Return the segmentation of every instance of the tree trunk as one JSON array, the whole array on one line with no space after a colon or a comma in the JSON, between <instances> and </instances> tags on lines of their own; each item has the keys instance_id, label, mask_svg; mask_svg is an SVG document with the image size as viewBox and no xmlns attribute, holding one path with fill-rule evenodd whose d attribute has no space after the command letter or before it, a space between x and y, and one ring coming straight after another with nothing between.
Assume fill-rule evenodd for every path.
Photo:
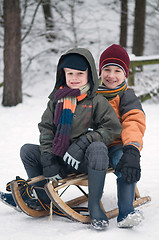
<instances>
[{"instance_id":1,"label":"tree trunk","mask_svg":"<svg viewBox=\"0 0 159 240\"><path fill-rule=\"evenodd\" d=\"M42 0L42 6L45 20L46 32L46 37L48 41L53 41L56 37L54 33L54 25L52 13L51 9L51 5L50 0Z\"/></svg>"},{"instance_id":2,"label":"tree trunk","mask_svg":"<svg viewBox=\"0 0 159 240\"><path fill-rule=\"evenodd\" d=\"M142 56L144 51L144 46L145 28L145 23L146 5L146 0L135 0L135 15L134 26L133 43L133 48L132 52L137 56Z\"/></svg>"},{"instance_id":3,"label":"tree trunk","mask_svg":"<svg viewBox=\"0 0 159 240\"><path fill-rule=\"evenodd\" d=\"M21 78L21 44L20 19L20 15L19 0L4 0L3 4L4 12L4 84L3 97L2 104L5 106L14 106L22 102L22 92L21 87L22 83Z\"/></svg>"},{"instance_id":4,"label":"tree trunk","mask_svg":"<svg viewBox=\"0 0 159 240\"><path fill-rule=\"evenodd\" d=\"M120 30L120 45L125 48L127 47L127 30L128 20L127 22L128 13L127 0L121 0L121 15Z\"/></svg>"}]
</instances>

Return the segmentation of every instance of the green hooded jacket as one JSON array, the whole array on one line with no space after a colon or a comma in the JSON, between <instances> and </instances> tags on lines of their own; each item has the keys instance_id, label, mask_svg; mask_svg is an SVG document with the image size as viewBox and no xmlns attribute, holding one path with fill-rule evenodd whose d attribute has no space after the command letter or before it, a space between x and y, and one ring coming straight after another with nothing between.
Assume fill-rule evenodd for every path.
<instances>
[{"instance_id":1,"label":"green hooded jacket","mask_svg":"<svg viewBox=\"0 0 159 240\"><path fill-rule=\"evenodd\" d=\"M47 107L42 116L41 122L38 125L40 133L40 147L41 153L48 152L52 153L52 144L56 131L56 127L53 122L56 105L54 98L55 93L63 83L61 81L61 73L58 69L63 59L67 54L74 53L80 54L86 58L90 66L91 78L90 83L91 87L88 93L86 98L79 102L77 104L75 112L73 117L70 140L70 144L81 136L85 134L90 142L97 141L101 141L108 145L113 141L120 135L121 131L121 125L116 114L114 110L107 100L102 96L96 93L99 83L94 60L92 55L87 49L81 48L76 48L71 50L70 50L60 58L57 67L56 81L54 89L49 97L49 101Z\"/></svg>"}]
</instances>

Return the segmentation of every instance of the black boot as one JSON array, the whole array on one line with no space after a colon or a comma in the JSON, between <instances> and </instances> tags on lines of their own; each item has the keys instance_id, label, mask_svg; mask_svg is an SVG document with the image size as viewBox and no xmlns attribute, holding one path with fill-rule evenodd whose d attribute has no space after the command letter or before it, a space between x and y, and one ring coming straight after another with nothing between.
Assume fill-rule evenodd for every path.
<instances>
[{"instance_id":1,"label":"black boot","mask_svg":"<svg viewBox=\"0 0 159 240\"><path fill-rule=\"evenodd\" d=\"M136 183L128 183L123 180L122 177L117 180L117 192L118 200L119 214L117 219L118 225L118 227L123 228L132 228L132 227L137 225L142 221L143 217L142 213L139 211L134 210L133 203L135 195L135 189Z\"/></svg>"},{"instance_id":2,"label":"black boot","mask_svg":"<svg viewBox=\"0 0 159 240\"><path fill-rule=\"evenodd\" d=\"M35 210L44 210L42 209L49 210L50 200L46 194L46 193L44 190L43 186L46 182L45 180L38 183L36 184L39 185L34 187L32 186L27 184L27 182L23 179L18 176L17 178L16 176L17 184L18 182L20 189L21 187L20 193L21 195L23 200L27 206ZM13 198L12 193L5 193L0 191L0 201L9 206L19 211L21 211L20 210L15 202ZM9 182L6 187L7 191L11 191L10 184L10 182Z\"/></svg>"},{"instance_id":3,"label":"black boot","mask_svg":"<svg viewBox=\"0 0 159 240\"><path fill-rule=\"evenodd\" d=\"M99 171L97 170L92 169L88 167L88 186L89 192L88 207L90 215L91 221L92 226L96 229L99 230L104 230L108 225L109 224L108 219L104 211L101 206L100 201L103 193L104 181L105 183L106 170Z\"/></svg>"},{"instance_id":4,"label":"black boot","mask_svg":"<svg viewBox=\"0 0 159 240\"><path fill-rule=\"evenodd\" d=\"M8 206L15 209L15 210L20 211L21 211L16 204L13 198L12 193L5 193L0 191L0 201L7 205ZM38 198L30 198L30 197L26 195L22 197L24 201L30 208L38 210L42 210L43 208L37 199Z\"/></svg>"},{"instance_id":5,"label":"black boot","mask_svg":"<svg viewBox=\"0 0 159 240\"><path fill-rule=\"evenodd\" d=\"M9 206L17 210L19 210L17 207L16 203L15 203L11 193L5 193L0 191L0 201Z\"/></svg>"}]
</instances>

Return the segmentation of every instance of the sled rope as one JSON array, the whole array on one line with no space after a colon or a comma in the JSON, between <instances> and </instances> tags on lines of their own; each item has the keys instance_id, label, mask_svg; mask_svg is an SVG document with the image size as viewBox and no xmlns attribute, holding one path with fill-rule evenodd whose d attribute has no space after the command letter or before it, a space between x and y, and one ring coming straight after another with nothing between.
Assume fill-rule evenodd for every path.
<instances>
[{"instance_id":1,"label":"sled rope","mask_svg":"<svg viewBox=\"0 0 159 240\"><path fill-rule=\"evenodd\" d=\"M21 191L21 195L24 196L26 194L30 197L28 198L33 198L34 196L33 191L34 187L30 185L28 185L27 181L23 179L18 176L16 176L16 181L18 184L18 186ZM9 182L8 184L7 182L6 189L7 191L11 192L11 188L10 184L12 182Z\"/></svg>"},{"instance_id":2,"label":"sled rope","mask_svg":"<svg viewBox=\"0 0 159 240\"><path fill-rule=\"evenodd\" d=\"M50 205L50 218L51 222L53 219L53 210L52 209L53 205L51 200Z\"/></svg>"}]
</instances>

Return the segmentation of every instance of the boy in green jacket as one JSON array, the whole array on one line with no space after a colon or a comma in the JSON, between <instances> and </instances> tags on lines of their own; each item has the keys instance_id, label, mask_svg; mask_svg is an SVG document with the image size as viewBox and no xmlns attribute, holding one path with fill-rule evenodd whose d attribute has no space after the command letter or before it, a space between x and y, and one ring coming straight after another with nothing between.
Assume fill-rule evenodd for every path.
<instances>
[{"instance_id":1,"label":"boy in green jacket","mask_svg":"<svg viewBox=\"0 0 159 240\"><path fill-rule=\"evenodd\" d=\"M57 68L57 74L55 86L53 91L50 95L47 107L38 126L40 131L40 145L26 144L22 147L20 155L26 171L29 178L35 177L43 174L46 179L52 179L56 181L65 177L70 173L88 173L88 182L89 194L88 207L92 226L96 229L105 229L108 225L108 218L101 207L100 202L102 195L106 173L109 163L107 146L120 135L121 129L120 123L115 112L107 100L102 96L96 93L98 86L98 78L95 65L94 60L91 54L88 50L81 48L77 48L69 51L60 58ZM35 188L37 194L41 202L47 203L50 201L44 192ZM27 200L27 205L33 208L39 207L38 202L31 200ZM38 183L39 186L43 187L46 181ZM8 199L6 193L4 198Z\"/></svg>"}]
</instances>

